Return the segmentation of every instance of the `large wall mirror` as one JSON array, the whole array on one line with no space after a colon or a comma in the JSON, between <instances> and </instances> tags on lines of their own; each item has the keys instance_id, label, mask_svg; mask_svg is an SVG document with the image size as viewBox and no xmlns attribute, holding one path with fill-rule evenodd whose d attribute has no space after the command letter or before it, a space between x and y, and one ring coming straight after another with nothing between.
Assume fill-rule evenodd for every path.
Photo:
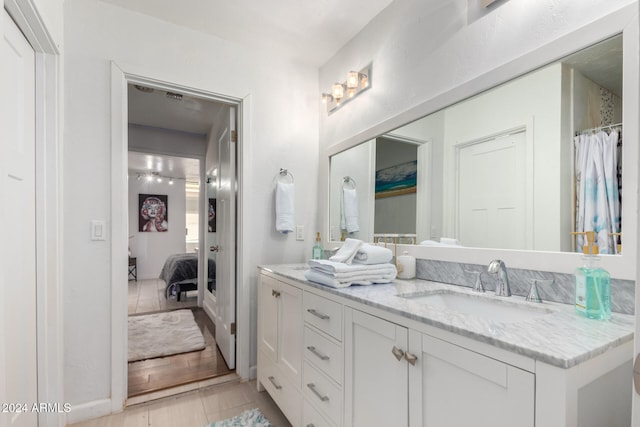
<instances>
[{"instance_id":1,"label":"large wall mirror","mask_svg":"<svg viewBox=\"0 0 640 427\"><path fill-rule=\"evenodd\" d=\"M329 149L329 240L337 241L349 236L368 241L386 240L432 247L481 248L508 252L574 253L582 250L583 238L571 235L572 231L595 230L601 253L620 257L626 250L635 257L636 218L626 218L623 212L635 212L637 164L637 81L637 57L637 53L629 53L630 37L618 33L570 50L561 59L541 65L480 93L469 93L467 97L416 120L343 149ZM592 182L603 183L598 193L607 195L606 199L592 200ZM601 209L607 210L607 224L592 220ZM618 269L618 277L633 278L632 268ZM594 171L591 164L598 164L598 170ZM625 240L625 232L633 235Z\"/></svg>"}]
</instances>

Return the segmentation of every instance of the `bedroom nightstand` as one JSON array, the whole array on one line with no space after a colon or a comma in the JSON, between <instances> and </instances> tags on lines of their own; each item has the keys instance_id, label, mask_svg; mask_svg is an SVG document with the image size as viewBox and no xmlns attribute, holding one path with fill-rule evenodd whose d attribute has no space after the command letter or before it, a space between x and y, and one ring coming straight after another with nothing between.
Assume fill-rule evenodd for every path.
<instances>
[{"instance_id":1,"label":"bedroom nightstand","mask_svg":"<svg viewBox=\"0 0 640 427\"><path fill-rule=\"evenodd\" d=\"M137 258L135 257L129 257L128 274L128 280L132 280L137 281ZM130 278L133 277L133 279Z\"/></svg>"}]
</instances>

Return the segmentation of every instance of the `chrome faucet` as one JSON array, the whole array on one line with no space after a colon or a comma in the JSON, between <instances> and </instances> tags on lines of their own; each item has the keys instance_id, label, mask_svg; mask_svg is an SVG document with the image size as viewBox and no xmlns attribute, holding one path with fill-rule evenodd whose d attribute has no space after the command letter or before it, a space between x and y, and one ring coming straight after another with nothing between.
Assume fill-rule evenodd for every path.
<instances>
[{"instance_id":1,"label":"chrome faucet","mask_svg":"<svg viewBox=\"0 0 640 427\"><path fill-rule=\"evenodd\" d=\"M488 266L488 272L492 274L496 275L496 279L495 294L498 296L510 297L511 293L505 263L501 260L497 259L490 262Z\"/></svg>"}]
</instances>

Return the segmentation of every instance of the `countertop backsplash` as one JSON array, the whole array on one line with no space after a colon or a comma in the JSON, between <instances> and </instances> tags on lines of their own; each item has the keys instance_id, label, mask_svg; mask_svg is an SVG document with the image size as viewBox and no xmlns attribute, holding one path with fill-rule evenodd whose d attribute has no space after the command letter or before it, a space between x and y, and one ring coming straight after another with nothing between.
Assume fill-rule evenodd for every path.
<instances>
[{"instance_id":1,"label":"countertop backsplash","mask_svg":"<svg viewBox=\"0 0 640 427\"><path fill-rule=\"evenodd\" d=\"M568 274L511 268L507 264L507 270L511 291L514 295L527 296L531 285L529 279L555 279L551 286L538 284L539 294L543 301L549 301L570 304L574 304L575 292L575 278L573 274ZM416 259L416 277L420 279L463 286L472 287L474 283L474 277L464 271L478 271L482 272L480 277L486 291L493 291L495 280L492 275L488 273L486 265L468 264L444 261L439 261L424 259ZM633 315L635 303L635 282L630 280L622 280L611 278L611 310L620 313Z\"/></svg>"}]
</instances>

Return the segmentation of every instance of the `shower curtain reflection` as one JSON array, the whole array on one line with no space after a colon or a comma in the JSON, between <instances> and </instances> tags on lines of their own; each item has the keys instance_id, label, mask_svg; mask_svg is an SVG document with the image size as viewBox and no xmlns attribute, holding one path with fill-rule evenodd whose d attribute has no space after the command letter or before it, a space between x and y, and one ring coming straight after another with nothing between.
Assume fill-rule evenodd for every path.
<instances>
[{"instance_id":1,"label":"shower curtain reflection","mask_svg":"<svg viewBox=\"0 0 640 427\"><path fill-rule=\"evenodd\" d=\"M618 243L621 235L621 165L620 156L622 140L621 124L585 131L575 136L574 140L575 156L576 220L576 232L595 231L595 243L598 247L601 254L612 254L619 253ZM581 251L585 241L584 236L578 234L576 242L576 250Z\"/></svg>"}]
</instances>

